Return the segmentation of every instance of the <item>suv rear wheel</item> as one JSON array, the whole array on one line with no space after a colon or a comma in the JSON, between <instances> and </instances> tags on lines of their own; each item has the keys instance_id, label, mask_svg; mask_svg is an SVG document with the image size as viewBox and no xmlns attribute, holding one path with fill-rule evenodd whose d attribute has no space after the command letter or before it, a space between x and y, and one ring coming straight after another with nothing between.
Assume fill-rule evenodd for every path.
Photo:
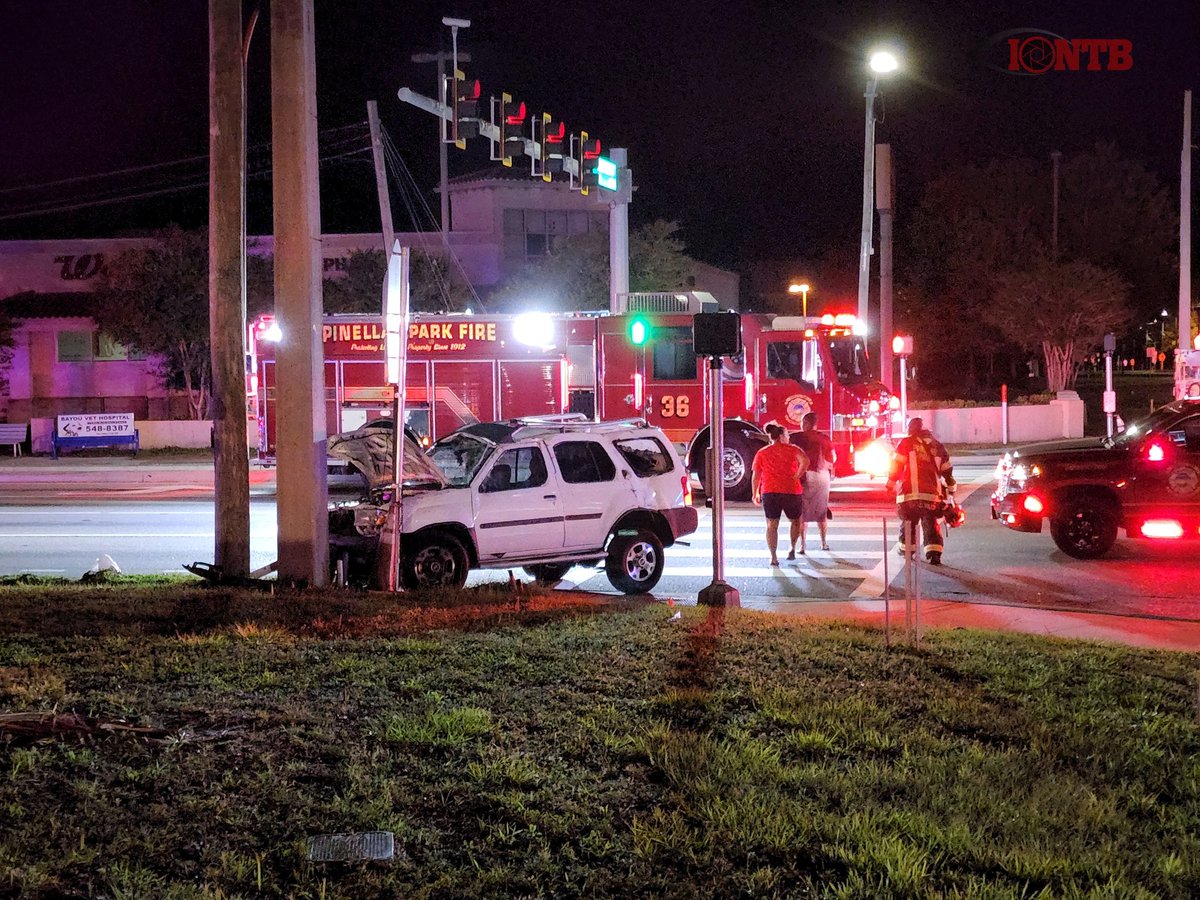
<instances>
[{"instance_id":1,"label":"suv rear wheel","mask_svg":"<svg viewBox=\"0 0 1200 900\"><path fill-rule=\"evenodd\" d=\"M632 534L617 534L610 543L606 565L606 574L614 587L626 594L646 593L652 590L661 578L665 564L663 544L653 532L644 529Z\"/></svg>"},{"instance_id":2,"label":"suv rear wheel","mask_svg":"<svg viewBox=\"0 0 1200 900\"><path fill-rule=\"evenodd\" d=\"M448 535L436 534L416 539L411 550L406 548L403 573L405 586L409 588L462 587L467 578L469 563L466 551L458 540Z\"/></svg>"},{"instance_id":3,"label":"suv rear wheel","mask_svg":"<svg viewBox=\"0 0 1200 900\"><path fill-rule=\"evenodd\" d=\"M569 571L575 563L548 563L523 566L524 571L535 579L537 583L545 585L553 584L561 580Z\"/></svg>"},{"instance_id":4,"label":"suv rear wheel","mask_svg":"<svg viewBox=\"0 0 1200 900\"><path fill-rule=\"evenodd\" d=\"M1055 543L1065 554L1078 559L1093 559L1104 555L1115 543L1118 529L1117 518L1110 504L1098 499L1082 498L1066 501L1059 513L1050 519L1050 532Z\"/></svg>"}]
</instances>

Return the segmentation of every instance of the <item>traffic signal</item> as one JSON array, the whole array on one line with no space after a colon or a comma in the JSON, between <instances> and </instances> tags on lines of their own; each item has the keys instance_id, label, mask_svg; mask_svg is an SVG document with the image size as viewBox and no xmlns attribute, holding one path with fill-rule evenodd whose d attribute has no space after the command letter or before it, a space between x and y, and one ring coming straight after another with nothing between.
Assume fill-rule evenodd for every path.
<instances>
[{"instance_id":1,"label":"traffic signal","mask_svg":"<svg viewBox=\"0 0 1200 900\"><path fill-rule=\"evenodd\" d=\"M542 180L549 183L552 179L552 173L562 172L563 167L564 144L566 136L565 124L561 121L555 122L550 113L543 113L541 118L540 163L540 171Z\"/></svg>"},{"instance_id":2,"label":"traffic signal","mask_svg":"<svg viewBox=\"0 0 1200 900\"><path fill-rule=\"evenodd\" d=\"M451 99L452 116L451 120L450 139L460 149L466 149L466 139L479 135L479 100L481 92L481 85L479 79L467 79L463 70L455 70L454 77L448 86Z\"/></svg>"},{"instance_id":3,"label":"traffic signal","mask_svg":"<svg viewBox=\"0 0 1200 900\"><path fill-rule=\"evenodd\" d=\"M639 316L631 319L628 328L628 335L631 344L635 346L642 346L649 342L651 334L650 323L643 317Z\"/></svg>"},{"instance_id":4,"label":"traffic signal","mask_svg":"<svg viewBox=\"0 0 1200 900\"><path fill-rule=\"evenodd\" d=\"M497 125L499 133L499 159L505 167L511 167L513 157L525 155L523 127L527 116L526 103L515 101L509 93L502 93L499 108L499 121Z\"/></svg>"},{"instance_id":5,"label":"traffic signal","mask_svg":"<svg viewBox=\"0 0 1200 900\"><path fill-rule=\"evenodd\" d=\"M585 130L579 134L577 163L579 171L579 188L582 195L587 195L590 188L596 185L595 161L600 157L601 147L599 139L590 139L588 134Z\"/></svg>"},{"instance_id":6,"label":"traffic signal","mask_svg":"<svg viewBox=\"0 0 1200 900\"><path fill-rule=\"evenodd\" d=\"M602 156L598 156L595 161L596 183L600 188L612 191L618 190L619 184L619 171L617 165L609 158Z\"/></svg>"}]
</instances>

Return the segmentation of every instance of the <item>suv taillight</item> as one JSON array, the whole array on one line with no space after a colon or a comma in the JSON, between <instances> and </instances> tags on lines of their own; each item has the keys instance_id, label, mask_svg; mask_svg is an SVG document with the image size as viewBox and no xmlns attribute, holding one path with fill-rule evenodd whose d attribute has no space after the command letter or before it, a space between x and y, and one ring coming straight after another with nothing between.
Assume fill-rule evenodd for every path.
<instances>
[{"instance_id":1,"label":"suv taillight","mask_svg":"<svg viewBox=\"0 0 1200 900\"><path fill-rule=\"evenodd\" d=\"M690 484L690 477L685 473L681 478L681 483L683 494L684 507L689 507L693 505L693 499Z\"/></svg>"}]
</instances>

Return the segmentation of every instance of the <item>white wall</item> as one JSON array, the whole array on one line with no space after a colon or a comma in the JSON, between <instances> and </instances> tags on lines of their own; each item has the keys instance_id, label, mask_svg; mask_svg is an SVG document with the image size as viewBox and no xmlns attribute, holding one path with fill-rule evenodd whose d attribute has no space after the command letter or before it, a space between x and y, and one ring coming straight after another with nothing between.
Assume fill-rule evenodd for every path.
<instances>
[{"instance_id":1,"label":"white wall","mask_svg":"<svg viewBox=\"0 0 1200 900\"><path fill-rule=\"evenodd\" d=\"M1059 398L1042 405L1014 405L1008 407L1008 443L1025 443L1037 441L1082 437L1084 432L1084 403L1073 390L1059 393ZM1003 439L1002 406L955 409L911 409L909 415L922 417L925 425L942 443L1000 443Z\"/></svg>"},{"instance_id":2,"label":"white wall","mask_svg":"<svg viewBox=\"0 0 1200 900\"><path fill-rule=\"evenodd\" d=\"M134 428L138 431L140 449L145 450L169 448L204 449L211 447L212 422L208 420L135 420ZM50 418L35 418L30 422L33 453L51 453L51 438L55 422ZM127 452L123 445L117 445L112 452ZM258 434L251 434L252 439L256 442Z\"/></svg>"}]
</instances>

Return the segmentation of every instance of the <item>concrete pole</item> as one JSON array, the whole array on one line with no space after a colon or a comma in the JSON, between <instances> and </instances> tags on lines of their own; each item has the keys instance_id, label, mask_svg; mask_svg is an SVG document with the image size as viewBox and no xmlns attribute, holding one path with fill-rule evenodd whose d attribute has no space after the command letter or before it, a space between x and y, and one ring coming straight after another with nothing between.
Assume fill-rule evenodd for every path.
<instances>
[{"instance_id":1,"label":"concrete pole","mask_svg":"<svg viewBox=\"0 0 1200 900\"><path fill-rule=\"evenodd\" d=\"M894 384L892 342L893 332L893 304L892 233L894 212L893 173L890 145L876 146L876 204L878 208L880 223L879 239L880 243L879 344L880 373L881 381L891 391Z\"/></svg>"},{"instance_id":2,"label":"concrete pole","mask_svg":"<svg viewBox=\"0 0 1200 900\"><path fill-rule=\"evenodd\" d=\"M874 104L877 92L878 78L871 78L865 94L866 106L863 181L863 199L858 292L858 318L865 323L869 322L869 293L870 261L872 246L874 188L873 184L874 170L875 127Z\"/></svg>"},{"instance_id":3,"label":"concrete pole","mask_svg":"<svg viewBox=\"0 0 1200 900\"><path fill-rule=\"evenodd\" d=\"M241 0L209 0L210 55L209 85L210 145L209 226L209 288L215 504L214 563L227 576L246 576L250 569L249 478L246 393L245 132L245 86L243 56Z\"/></svg>"},{"instance_id":4,"label":"concrete pole","mask_svg":"<svg viewBox=\"0 0 1200 900\"><path fill-rule=\"evenodd\" d=\"M271 50L275 296L276 315L283 332L276 356L278 441L277 456L278 575L281 582L296 586L325 586L329 580L327 460L322 315L321 229L319 212L313 0L274 0L271 7Z\"/></svg>"},{"instance_id":5,"label":"concrete pole","mask_svg":"<svg viewBox=\"0 0 1200 900\"><path fill-rule=\"evenodd\" d=\"M390 256L395 239L388 187L384 162L377 105L375 100L367 102L368 118L378 199L380 210L384 252L386 257Z\"/></svg>"},{"instance_id":6,"label":"concrete pole","mask_svg":"<svg viewBox=\"0 0 1200 900\"><path fill-rule=\"evenodd\" d=\"M628 218L628 193L622 183L619 198L610 204L610 221L609 226L610 248L610 314L617 314L621 312L621 295L629 293L629 241ZM617 165L621 180L632 177L627 169L628 153L626 148L614 148L608 157Z\"/></svg>"},{"instance_id":7,"label":"concrete pole","mask_svg":"<svg viewBox=\"0 0 1200 900\"><path fill-rule=\"evenodd\" d=\"M1184 130L1181 160L1180 225L1179 250L1179 291L1178 306L1179 328L1179 350L1192 349L1191 316L1191 167L1192 131L1192 91L1185 91L1184 104Z\"/></svg>"}]
</instances>

